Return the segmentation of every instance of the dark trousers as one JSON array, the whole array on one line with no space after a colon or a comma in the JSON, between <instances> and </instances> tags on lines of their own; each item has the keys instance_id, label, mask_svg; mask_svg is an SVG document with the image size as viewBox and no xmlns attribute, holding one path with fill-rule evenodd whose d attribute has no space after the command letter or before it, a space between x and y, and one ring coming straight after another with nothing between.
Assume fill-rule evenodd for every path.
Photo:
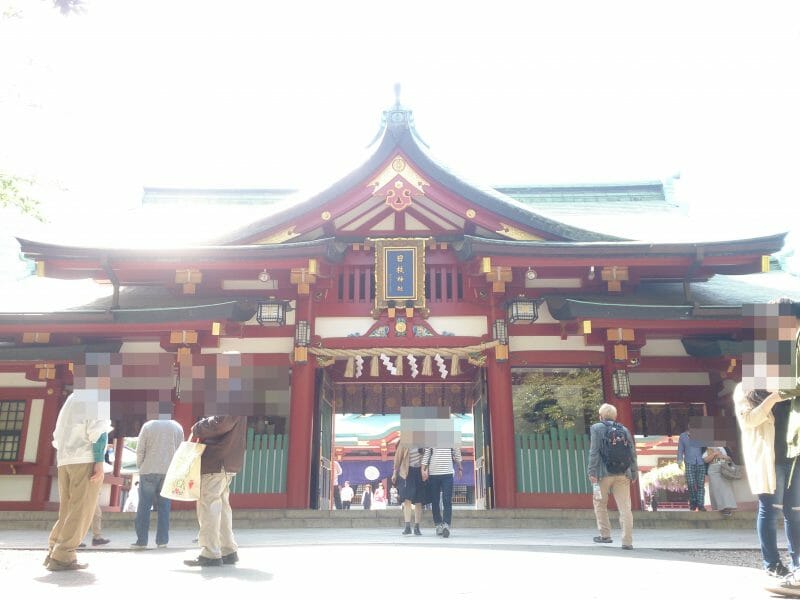
<instances>
[{"instance_id":1,"label":"dark trousers","mask_svg":"<svg viewBox=\"0 0 800 600\"><path fill-rule=\"evenodd\" d=\"M706 464L699 465L685 464L685 474L690 500L690 509L699 508L704 507L705 491L704 484L704 480L706 473Z\"/></svg>"},{"instance_id":2,"label":"dark trousers","mask_svg":"<svg viewBox=\"0 0 800 600\"><path fill-rule=\"evenodd\" d=\"M451 525L452 513L452 500L454 477L452 473L445 475L430 475L428 480L431 496L432 512L434 524L437 525L444 523ZM440 509L440 501L443 508L443 515Z\"/></svg>"},{"instance_id":3,"label":"dark trousers","mask_svg":"<svg viewBox=\"0 0 800 600\"><path fill-rule=\"evenodd\" d=\"M340 493L340 489L338 485L335 485L333 490L334 498L334 505L337 510L341 510L342 509L342 505Z\"/></svg>"},{"instance_id":4,"label":"dark trousers","mask_svg":"<svg viewBox=\"0 0 800 600\"><path fill-rule=\"evenodd\" d=\"M342 504L342 509L345 510L349 510L351 505L351 501L343 501Z\"/></svg>"}]
</instances>

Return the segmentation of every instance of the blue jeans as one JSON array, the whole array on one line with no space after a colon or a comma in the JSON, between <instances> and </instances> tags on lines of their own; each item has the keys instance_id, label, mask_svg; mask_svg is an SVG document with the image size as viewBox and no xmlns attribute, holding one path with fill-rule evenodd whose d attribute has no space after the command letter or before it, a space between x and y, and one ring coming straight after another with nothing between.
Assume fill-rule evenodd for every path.
<instances>
[{"instance_id":1,"label":"blue jeans","mask_svg":"<svg viewBox=\"0 0 800 600\"><path fill-rule=\"evenodd\" d=\"M140 474L139 487L139 498L135 523L135 527L137 538L136 544L146 546L148 542L151 510L155 503L157 510L157 522L156 545L168 545L169 537L169 521L171 505L171 501L160 494L166 474Z\"/></svg>"},{"instance_id":2,"label":"blue jeans","mask_svg":"<svg viewBox=\"0 0 800 600\"><path fill-rule=\"evenodd\" d=\"M761 547L762 559L766 568L773 567L781 561L777 546L776 515L777 510L782 510L784 517L784 525L789 553L794 567L800 566L800 463L796 466L791 481L786 485L792 466L792 461L776 462L776 490L774 494L758 494L759 506L757 520L757 531Z\"/></svg>"},{"instance_id":3,"label":"blue jeans","mask_svg":"<svg viewBox=\"0 0 800 600\"><path fill-rule=\"evenodd\" d=\"M432 508L432 513L434 524L437 525L444 523L451 525L452 513L452 498L454 477L452 473L445 475L430 475L429 480ZM443 509L443 515L441 514L440 505L440 496Z\"/></svg>"}]
</instances>

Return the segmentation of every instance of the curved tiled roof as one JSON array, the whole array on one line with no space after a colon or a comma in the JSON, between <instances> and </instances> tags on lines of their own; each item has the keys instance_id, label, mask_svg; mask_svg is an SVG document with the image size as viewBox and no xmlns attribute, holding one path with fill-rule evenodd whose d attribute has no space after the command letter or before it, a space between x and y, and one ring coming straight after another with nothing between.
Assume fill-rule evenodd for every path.
<instances>
[{"instance_id":1,"label":"curved tiled roof","mask_svg":"<svg viewBox=\"0 0 800 600\"><path fill-rule=\"evenodd\" d=\"M299 197L283 210L224 235L215 241L220 244L243 243L255 239L265 232L294 221L313 209L317 209L352 189L361 185L400 151L428 177L465 200L518 224L564 241L609 241L623 239L571 226L539 215L511 197L489 187L480 187L466 182L429 156L418 143L409 125L411 112L403 109L396 109L389 114L381 143L369 159L359 167L323 191L305 198ZM398 123L392 120L393 115L401 115L402 120Z\"/></svg>"}]
</instances>

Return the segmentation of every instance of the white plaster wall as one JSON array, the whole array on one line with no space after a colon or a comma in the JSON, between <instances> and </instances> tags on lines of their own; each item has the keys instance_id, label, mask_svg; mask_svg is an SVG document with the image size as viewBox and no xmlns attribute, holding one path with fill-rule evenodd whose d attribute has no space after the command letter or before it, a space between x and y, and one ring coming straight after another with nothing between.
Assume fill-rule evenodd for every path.
<instances>
[{"instance_id":1,"label":"white plaster wall","mask_svg":"<svg viewBox=\"0 0 800 600\"><path fill-rule=\"evenodd\" d=\"M35 463L37 459L37 454L38 446L41 434L42 419L44 404L44 399L34 399L31 403L28 424L28 428L26 434L26 442L23 454L23 462Z\"/></svg>"},{"instance_id":2,"label":"white plaster wall","mask_svg":"<svg viewBox=\"0 0 800 600\"><path fill-rule=\"evenodd\" d=\"M710 381L709 374L705 372L665 373L652 373L633 371L629 371L630 384L633 386L652 386L656 385L663 386L705 386L710 385Z\"/></svg>"},{"instance_id":3,"label":"white plaster wall","mask_svg":"<svg viewBox=\"0 0 800 600\"><path fill-rule=\"evenodd\" d=\"M357 317L353 318L331 317L316 317L314 324L314 333L324 338L333 337L344 337L356 333L360 335L365 335L370 328L375 324L375 320L370 317Z\"/></svg>"},{"instance_id":4,"label":"white plaster wall","mask_svg":"<svg viewBox=\"0 0 800 600\"><path fill-rule=\"evenodd\" d=\"M488 330L488 324L486 316L453 316L451 317L432 317L428 319L428 323L440 334L445 332L459 336L470 336L479 337L487 334Z\"/></svg>"},{"instance_id":5,"label":"white plaster wall","mask_svg":"<svg viewBox=\"0 0 800 600\"><path fill-rule=\"evenodd\" d=\"M531 350L533 351L540 350L563 351L604 351L603 346L596 346L586 345L584 336L568 336L567 339L563 339L559 336L511 336L509 340L510 352Z\"/></svg>"},{"instance_id":6,"label":"white plaster wall","mask_svg":"<svg viewBox=\"0 0 800 600\"><path fill-rule=\"evenodd\" d=\"M537 288L548 288L577 289L582 287L583 283L580 278L564 278L538 279L531 280L525 280L525 287L534 289Z\"/></svg>"},{"instance_id":7,"label":"white plaster wall","mask_svg":"<svg viewBox=\"0 0 800 600\"><path fill-rule=\"evenodd\" d=\"M641 348L641 356L676 356L685 357L689 356L680 340L664 339L654 339L647 341L645 345Z\"/></svg>"},{"instance_id":8,"label":"white plaster wall","mask_svg":"<svg viewBox=\"0 0 800 600\"><path fill-rule=\"evenodd\" d=\"M270 291L278 289L278 282L275 280L271 280L263 282L254 277L254 279L240 280L223 280L221 286L223 290L265 290Z\"/></svg>"},{"instance_id":9,"label":"white plaster wall","mask_svg":"<svg viewBox=\"0 0 800 600\"><path fill-rule=\"evenodd\" d=\"M31 500L33 481L33 475L0 475L0 501L7 501L26 502Z\"/></svg>"},{"instance_id":10,"label":"white plaster wall","mask_svg":"<svg viewBox=\"0 0 800 600\"><path fill-rule=\"evenodd\" d=\"M282 337L278 338L221 338L219 348L202 348L201 354L216 354L226 352L254 353L255 354L263 353L267 354L284 353L290 353L293 347L294 339L290 337Z\"/></svg>"},{"instance_id":11,"label":"white plaster wall","mask_svg":"<svg viewBox=\"0 0 800 600\"><path fill-rule=\"evenodd\" d=\"M0 373L0 387L10 387L33 388L46 388L46 382L35 381L27 380L24 373Z\"/></svg>"},{"instance_id":12,"label":"white plaster wall","mask_svg":"<svg viewBox=\"0 0 800 600\"><path fill-rule=\"evenodd\" d=\"M153 341L155 342L124 342L120 349L120 353L150 353L157 354L166 353L166 351L161 347L159 342Z\"/></svg>"}]
</instances>

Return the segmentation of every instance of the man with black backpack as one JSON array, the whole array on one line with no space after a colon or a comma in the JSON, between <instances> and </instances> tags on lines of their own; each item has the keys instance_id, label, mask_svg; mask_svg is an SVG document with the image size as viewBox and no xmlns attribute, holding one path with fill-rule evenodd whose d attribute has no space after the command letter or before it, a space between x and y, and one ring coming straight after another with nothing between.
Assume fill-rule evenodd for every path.
<instances>
[{"instance_id":1,"label":"man with black backpack","mask_svg":"<svg viewBox=\"0 0 800 600\"><path fill-rule=\"evenodd\" d=\"M631 509L630 482L636 480L638 473L634 440L627 428L616 421L617 411L613 405L604 404L599 407L600 422L593 424L590 429L591 442L588 469L589 478L594 488L593 503L600 535L593 538L595 543L612 543L610 522L607 507L609 493L613 494L620 514L620 524L622 531L622 549L633 550L632 540L633 518Z\"/></svg>"}]
</instances>

